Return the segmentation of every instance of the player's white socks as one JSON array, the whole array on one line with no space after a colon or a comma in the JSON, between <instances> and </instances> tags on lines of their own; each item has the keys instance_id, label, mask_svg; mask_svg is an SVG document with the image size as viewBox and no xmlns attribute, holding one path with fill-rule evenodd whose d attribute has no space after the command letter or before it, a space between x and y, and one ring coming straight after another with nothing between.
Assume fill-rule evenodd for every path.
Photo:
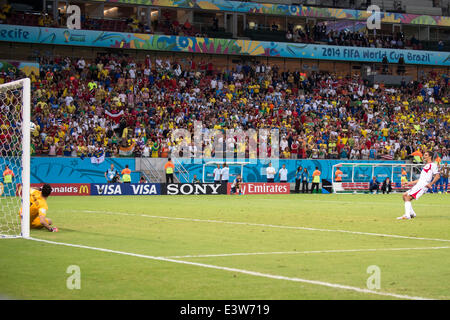
<instances>
[{"instance_id":1,"label":"player's white socks","mask_svg":"<svg viewBox=\"0 0 450 320\"><path fill-rule=\"evenodd\" d=\"M410 214L412 211L412 206L410 201L405 201L405 215L406 217L410 217L412 215Z\"/></svg>"},{"instance_id":2,"label":"player's white socks","mask_svg":"<svg viewBox=\"0 0 450 320\"><path fill-rule=\"evenodd\" d=\"M410 203L410 215L413 217L417 216L416 215L415 211L413 210L411 202Z\"/></svg>"}]
</instances>

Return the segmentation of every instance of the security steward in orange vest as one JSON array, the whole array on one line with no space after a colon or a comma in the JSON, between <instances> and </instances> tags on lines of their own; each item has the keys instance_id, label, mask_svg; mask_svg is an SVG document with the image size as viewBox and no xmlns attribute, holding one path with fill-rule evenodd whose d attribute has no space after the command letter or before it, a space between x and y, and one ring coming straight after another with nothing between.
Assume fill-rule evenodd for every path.
<instances>
[{"instance_id":1,"label":"security steward in orange vest","mask_svg":"<svg viewBox=\"0 0 450 320\"><path fill-rule=\"evenodd\" d=\"M318 190L317 191L317 193L319 193L319 189L320 179L321 172L318 167L316 167L314 173L313 171L313 176L311 194L313 193L314 189Z\"/></svg>"},{"instance_id":2,"label":"security steward in orange vest","mask_svg":"<svg viewBox=\"0 0 450 320\"><path fill-rule=\"evenodd\" d=\"M7 164L5 167L5 169L3 172L3 187L0 193L0 196L3 192L5 195L6 196L14 196L13 191L14 191L13 180L15 177L14 172L10 169L9 168Z\"/></svg>"},{"instance_id":3,"label":"security steward in orange vest","mask_svg":"<svg viewBox=\"0 0 450 320\"><path fill-rule=\"evenodd\" d=\"M342 177L343 173L340 169L339 167L338 167L335 173L335 182L342 182Z\"/></svg>"},{"instance_id":4,"label":"security steward in orange vest","mask_svg":"<svg viewBox=\"0 0 450 320\"><path fill-rule=\"evenodd\" d=\"M166 175L166 183L169 183L169 180L171 181L170 183L174 183L173 175L174 171L174 165L170 158L168 158L168 162L166 163L164 167Z\"/></svg>"},{"instance_id":5,"label":"security steward in orange vest","mask_svg":"<svg viewBox=\"0 0 450 320\"><path fill-rule=\"evenodd\" d=\"M126 167L122 170L121 175L122 173L122 179L123 183L131 183L131 171L128 166L127 164Z\"/></svg>"}]
</instances>

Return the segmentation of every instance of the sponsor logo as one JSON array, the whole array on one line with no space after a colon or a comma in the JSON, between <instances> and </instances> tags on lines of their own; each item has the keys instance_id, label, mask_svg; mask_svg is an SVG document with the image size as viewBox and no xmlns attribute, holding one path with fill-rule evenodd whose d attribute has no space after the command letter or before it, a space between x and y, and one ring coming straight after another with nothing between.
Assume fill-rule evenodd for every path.
<instances>
[{"instance_id":1,"label":"sponsor logo","mask_svg":"<svg viewBox=\"0 0 450 320\"><path fill-rule=\"evenodd\" d=\"M156 195L160 194L160 190L159 185L155 184L130 184L131 192L132 195Z\"/></svg>"},{"instance_id":2,"label":"sponsor logo","mask_svg":"<svg viewBox=\"0 0 450 320\"><path fill-rule=\"evenodd\" d=\"M52 186L52 191L51 196L85 196L90 195L90 184L81 184L77 183L73 184L60 184L50 183L51 188ZM30 187L38 189L42 187L42 184L30 184ZM17 193L20 194L21 192L22 191L18 189Z\"/></svg>"},{"instance_id":3,"label":"sponsor logo","mask_svg":"<svg viewBox=\"0 0 450 320\"><path fill-rule=\"evenodd\" d=\"M290 194L290 183L241 183L241 190L242 194ZM230 194L232 184L228 182L227 193Z\"/></svg>"},{"instance_id":4,"label":"sponsor logo","mask_svg":"<svg viewBox=\"0 0 450 320\"><path fill-rule=\"evenodd\" d=\"M121 195L123 194L122 189L120 184L93 184L91 187L92 195Z\"/></svg>"},{"instance_id":5,"label":"sponsor logo","mask_svg":"<svg viewBox=\"0 0 450 320\"><path fill-rule=\"evenodd\" d=\"M78 188L77 186L65 185L60 185L56 186L52 186L52 195L53 193L56 194L69 193L74 194L72 193L78 194Z\"/></svg>"},{"instance_id":6,"label":"sponsor logo","mask_svg":"<svg viewBox=\"0 0 450 320\"><path fill-rule=\"evenodd\" d=\"M161 195L161 189L160 184L91 184L91 194L94 195L155 195Z\"/></svg>"},{"instance_id":7,"label":"sponsor logo","mask_svg":"<svg viewBox=\"0 0 450 320\"><path fill-rule=\"evenodd\" d=\"M79 188L79 194L90 194L90 185L81 185Z\"/></svg>"},{"instance_id":8,"label":"sponsor logo","mask_svg":"<svg viewBox=\"0 0 450 320\"><path fill-rule=\"evenodd\" d=\"M198 195L202 194L206 195L206 194L210 195L225 194L224 189L221 184L211 184L203 183L193 184L187 183L185 184L167 184L165 189L167 195Z\"/></svg>"}]
</instances>

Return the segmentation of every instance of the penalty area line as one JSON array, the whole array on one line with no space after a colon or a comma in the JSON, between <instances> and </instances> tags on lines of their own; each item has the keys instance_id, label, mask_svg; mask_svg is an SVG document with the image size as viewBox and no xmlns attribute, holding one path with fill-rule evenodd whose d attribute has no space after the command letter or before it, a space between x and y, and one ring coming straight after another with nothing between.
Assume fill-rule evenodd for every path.
<instances>
[{"instance_id":1,"label":"penalty area line","mask_svg":"<svg viewBox=\"0 0 450 320\"><path fill-rule=\"evenodd\" d=\"M356 287L325 282L321 281L304 279L295 277L289 277L258 272L240 269L213 265L167 258L133 253L89 246L59 242L29 237L25 239L29 240L51 244L86 249L135 257L158 261L162 261L188 265L206 268L239 273L254 276L272 279L303 283L328 287L332 288L352 291L360 293L377 295L401 299L414 300L433 300L433 299L415 296L411 296L379 291Z\"/></svg>"},{"instance_id":2,"label":"penalty area line","mask_svg":"<svg viewBox=\"0 0 450 320\"><path fill-rule=\"evenodd\" d=\"M334 229L327 229L307 227L293 226L280 225L264 224L248 222L243 222L225 221L217 220L201 219L191 218L173 217L150 215L144 214L128 213L105 211L100 211L80 210L82 212L91 213L110 214L114 215L135 216L139 216L148 218L161 219L196 222L215 223L238 225L255 226L259 227L274 228L284 229L303 230L310 231L327 232L346 233L351 234L372 236L404 239L417 240L437 241L442 242L450 242L450 239L442 239L406 236L390 234L375 233L355 231L344 230ZM80 212L80 211L74 211L75 212Z\"/></svg>"}]
</instances>

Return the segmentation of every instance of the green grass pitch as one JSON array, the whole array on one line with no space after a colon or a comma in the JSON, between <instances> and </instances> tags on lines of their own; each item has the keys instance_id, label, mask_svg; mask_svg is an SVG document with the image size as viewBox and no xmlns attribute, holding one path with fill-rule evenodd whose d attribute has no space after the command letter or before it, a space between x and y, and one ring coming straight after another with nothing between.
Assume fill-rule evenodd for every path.
<instances>
[{"instance_id":1,"label":"green grass pitch","mask_svg":"<svg viewBox=\"0 0 450 320\"><path fill-rule=\"evenodd\" d=\"M0 296L21 299L400 299L404 297L415 297L450 300L450 199L447 195L427 194L413 204L418 218L408 221L395 220L405 211L401 195L300 195L211 196L49 197L49 216L59 229L59 233L51 233L45 230L32 230L31 234L33 238L86 247L75 247L22 239L0 239ZM81 289L67 289L67 268L72 265L80 266ZM381 286L368 291L367 280L372 274L367 272L368 266L378 266Z\"/></svg>"}]
</instances>

